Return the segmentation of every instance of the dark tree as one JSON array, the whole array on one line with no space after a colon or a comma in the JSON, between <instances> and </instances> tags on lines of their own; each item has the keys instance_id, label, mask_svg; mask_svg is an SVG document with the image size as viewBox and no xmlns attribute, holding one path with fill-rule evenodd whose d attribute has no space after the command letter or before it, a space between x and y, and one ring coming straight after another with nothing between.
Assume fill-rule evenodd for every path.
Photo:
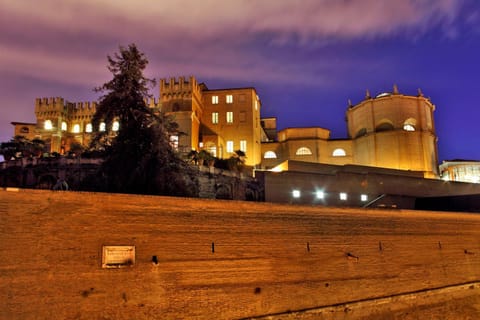
<instances>
[{"instance_id":1,"label":"dark tree","mask_svg":"<svg viewBox=\"0 0 480 320\"><path fill-rule=\"evenodd\" d=\"M92 140L91 148L104 150L105 158L95 183L103 191L133 193L178 195L195 195L196 189L194 176L189 175L188 166L177 156L170 143L170 135L176 131L178 125L158 110L152 109L147 106L146 101L150 96L148 92L150 87L155 84L154 80L148 79L142 74L149 61L141 51L132 43L128 48L120 47L120 51L112 57L108 56L108 69L113 75L113 79L95 90L104 93L97 106L97 110L92 122L93 126L98 130ZM118 122L118 130L113 130L114 122ZM99 130L101 122L105 124L103 132Z\"/></svg>"},{"instance_id":2,"label":"dark tree","mask_svg":"<svg viewBox=\"0 0 480 320\"><path fill-rule=\"evenodd\" d=\"M17 135L8 142L4 142L0 144L0 154L3 155L5 160L7 161L13 158L30 157L37 157L41 156L44 151L45 147L45 143L43 140L37 139L30 140L23 136Z\"/></svg>"}]
</instances>

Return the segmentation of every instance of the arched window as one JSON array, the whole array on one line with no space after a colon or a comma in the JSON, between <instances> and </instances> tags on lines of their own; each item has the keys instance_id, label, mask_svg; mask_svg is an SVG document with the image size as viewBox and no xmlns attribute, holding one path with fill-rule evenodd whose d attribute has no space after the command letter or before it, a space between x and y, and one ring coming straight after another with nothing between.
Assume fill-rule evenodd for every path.
<instances>
[{"instance_id":1,"label":"arched window","mask_svg":"<svg viewBox=\"0 0 480 320\"><path fill-rule=\"evenodd\" d=\"M73 127L73 133L79 133L80 131L80 126L79 124L75 124Z\"/></svg>"},{"instance_id":2,"label":"arched window","mask_svg":"<svg viewBox=\"0 0 480 320\"><path fill-rule=\"evenodd\" d=\"M346 154L345 150L341 148L338 148L334 150L332 154L333 157L342 157L346 156Z\"/></svg>"},{"instance_id":3,"label":"arched window","mask_svg":"<svg viewBox=\"0 0 480 320\"><path fill-rule=\"evenodd\" d=\"M355 138L358 138L363 136L367 134L367 129L365 128L361 128L363 129L358 130L355 136Z\"/></svg>"},{"instance_id":4,"label":"arched window","mask_svg":"<svg viewBox=\"0 0 480 320\"><path fill-rule=\"evenodd\" d=\"M408 118L404 123L403 128L406 131L415 131L416 121L416 120L412 118Z\"/></svg>"},{"instance_id":5,"label":"arched window","mask_svg":"<svg viewBox=\"0 0 480 320\"><path fill-rule=\"evenodd\" d=\"M272 151L266 151L264 154L264 159L276 159L277 157L276 153Z\"/></svg>"},{"instance_id":6,"label":"arched window","mask_svg":"<svg viewBox=\"0 0 480 320\"><path fill-rule=\"evenodd\" d=\"M376 127L376 132L380 132L394 130L394 128L393 124L388 122L383 122L385 123L382 123Z\"/></svg>"},{"instance_id":7,"label":"arched window","mask_svg":"<svg viewBox=\"0 0 480 320\"><path fill-rule=\"evenodd\" d=\"M67 131L67 123L63 121L61 124L61 130L63 131Z\"/></svg>"},{"instance_id":8,"label":"arched window","mask_svg":"<svg viewBox=\"0 0 480 320\"><path fill-rule=\"evenodd\" d=\"M112 125L112 131L118 131L119 129L119 123L118 121L114 121Z\"/></svg>"},{"instance_id":9,"label":"arched window","mask_svg":"<svg viewBox=\"0 0 480 320\"><path fill-rule=\"evenodd\" d=\"M44 129L47 130L52 130L53 128L52 121L50 120L46 120L44 124Z\"/></svg>"},{"instance_id":10,"label":"arched window","mask_svg":"<svg viewBox=\"0 0 480 320\"><path fill-rule=\"evenodd\" d=\"M106 126L105 122L101 122L99 126L99 131L103 131L102 132L106 130Z\"/></svg>"},{"instance_id":11,"label":"arched window","mask_svg":"<svg viewBox=\"0 0 480 320\"><path fill-rule=\"evenodd\" d=\"M91 122L90 124L89 122L86 126L85 130L87 133L91 133L93 130Z\"/></svg>"},{"instance_id":12,"label":"arched window","mask_svg":"<svg viewBox=\"0 0 480 320\"><path fill-rule=\"evenodd\" d=\"M297 155L312 155L312 153L310 149L306 147L301 147L297 149L296 154Z\"/></svg>"}]
</instances>

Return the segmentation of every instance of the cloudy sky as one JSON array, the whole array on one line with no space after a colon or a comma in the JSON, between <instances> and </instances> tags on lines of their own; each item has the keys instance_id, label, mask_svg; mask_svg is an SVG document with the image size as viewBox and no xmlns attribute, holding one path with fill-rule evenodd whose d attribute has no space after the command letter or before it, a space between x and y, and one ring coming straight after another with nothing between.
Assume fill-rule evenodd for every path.
<instances>
[{"instance_id":1,"label":"cloudy sky","mask_svg":"<svg viewBox=\"0 0 480 320\"><path fill-rule=\"evenodd\" d=\"M416 95L418 87L436 106L435 115L439 145L440 160L459 158L480 160L480 80L480 2L476 0L173 0L0 0L0 141L8 141L13 135L12 121L34 122L34 98L39 97L61 96L70 101L90 101L99 97L92 89L110 79L106 57L115 53L120 45L135 43L150 61L145 74L154 79L193 75L213 89L217 88L254 86L263 103L262 114L266 117L277 117L279 128L302 126L320 126L331 130L333 138L347 138L345 114L349 98L354 104L364 99L366 88L374 95L391 89L396 83L401 93ZM158 86L151 92L158 97Z\"/></svg>"}]
</instances>

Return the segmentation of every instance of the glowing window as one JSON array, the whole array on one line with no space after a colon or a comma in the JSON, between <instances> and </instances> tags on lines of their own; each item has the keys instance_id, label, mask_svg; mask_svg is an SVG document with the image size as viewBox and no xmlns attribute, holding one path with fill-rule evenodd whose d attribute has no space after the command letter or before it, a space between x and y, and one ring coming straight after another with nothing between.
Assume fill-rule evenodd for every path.
<instances>
[{"instance_id":1,"label":"glowing window","mask_svg":"<svg viewBox=\"0 0 480 320\"><path fill-rule=\"evenodd\" d=\"M62 122L61 125L61 130L63 131L67 131L67 123L66 122Z\"/></svg>"},{"instance_id":2,"label":"glowing window","mask_svg":"<svg viewBox=\"0 0 480 320\"><path fill-rule=\"evenodd\" d=\"M240 150L244 152L248 151L247 150L247 141L245 140L240 140Z\"/></svg>"},{"instance_id":3,"label":"glowing window","mask_svg":"<svg viewBox=\"0 0 480 320\"><path fill-rule=\"evenodd\" d=\"M310 149L306 147L302 147L298 149L297 148L296 155L312 155L312 153Z\"/></svg>"},{"instance_id":4,"label":"glowing window","mask_svg":"<svg viewBox=\"0 0 480 320\"><path fill-rule=\"evenodd\" d=\"M228 104L232 104L233 102L233 95L226 95L226 103Z\"/></svg>"},{"instance_id":5,"label":"glowing window","mask_svg":"<svg viewBox=\"0 0 480 320\"><path fill-rule=\"evenodd\" d=\"M112 131L118 131L119 129L119 123L118 121L114 121L112 125Z\"/></svg>"},{"instance_id":6,"label":"glowing window","mask_svg":"<svg viewBox=\"0 0 480 320\"><path fill-rule=\"evenodd\" d=\"M233 123L233 113L234 112L230 111L226 113L226 117L227 123Z\"/></svg>"},{"instance_id":7,"label":"glowing window","mask_svg":"<svg viewBox=\"0 0 480 320\"><path fill-rule=\"evenodd\" d=\"M226 149L226 151L230 153L233 153L234 149L234 146L233 141L227 141L226 146L227 151Z\"/></svg>"},{"instance_id":8,"label":"glowing window","mask_svg":"<svg viewBox=\"0 0 480 320\"><path fill-rule=\"evenodd\" d=\"M258 102L259 101L255 100L255 109L257 112L258 108ZM258 97L257 96L257 98L258 98Z\"/></svg>"},{"instance_id":9,"label":"glowing window","mask_svg":"<svg viewBox=\"0 0 480 320\"><path fill-rule=\"evenodd\" d=\"M106 130L106 124L103 122L101 122L99 126L99 131L103 131L102 132Z\"/></svg>"},{"instance_id":10,"label":"glowing window","mask_svg":"<svg viewBox=\"0 0 480 320\"><path fill-rule=\"evenodd\" d=\"M333 151L332 156L337 157L341 157L346 156L346 153L344 149L338 148Z\"/></svg>"},{"instance_id":11,"label":"glowing window","mask_svg":"<svg viewBox=\"0 0 480 320\"><path fill-rule=\"evenodd\" d=\"M409 124L404 124L403 129L406 131L415 131L415 127L413 125Z\"/></svg>"},{"instance_id":12,"label":"glowing window","mask_svg":"<svg viewBox=\"0 0 480 320\"><path fill-rule=\"evenodd\" d=\"M300 190L293 190L292 192L292 196L295 198L300 198L301 194Z\"/></svg>"},{"instance_id":13,"label":"glowing window","mask_svg":"<svg viewBox=\"0 0 480 320\"><path fill-rule=\"evenodd\" d=\"M325 194L324 193L323 191L316 191L316 198L319 199L324 199Z\"/></svg>"},{"instance_id":14,"label":"glowing window","mask_svg":"<svg viewBox=\"0 0 480 320\"><path fill-rule=\"evenodd\" d=\"M53 128L52 121L50 120L46 120L44 124L44 129L47 130L52 130Z\"/></svg>"},{"instance_id":15,"label":"glowing window","mask_svg":"<svg viewBox=\"0 0 480 320\"><path fill-rule=\"evenodd\" d=\"M170 137L170 145L171 145L173 149L177 150L179 145L179 139L178 135L173 135L171 136Z\"/></svg>"},{"instance_id":16,"label":"glowing window","mask_svg":"<svg viewBox=\"0 0 480 320\"><path fill-rule=\"evenodd\" d=\"M277 157L275 152L271 151L266 151L264 154L264 159L276 159Z\"/></svg>"},{"instance_id":17,"label":"glowing window","mask_svg":"<svg viewBox=\"0 0 480 320\"><path fill-rule=\"evenodd\" d=\"M212 104L218 104L219 98L218 100L218 96L212 96Z\"/></svg>"},{"instance_id":18,"label":"glowing window","mask_svg":"<svg viewBox=\"0 0 480 320\"><path fill-rule=\"evenodd\" d=\"M365 194L363 194L360 196L360 200L363 202L367 201L368 200L368 196Z\"/></svg>"},{"instance_id":19,"label":"glowing window","mask_svg":"<svg viewBox=\"0 0 480 320\"><path fill-rule=\"evenodd\" d=\"M75 124L73 127L73 133L79 133L80 131L80 126L79 124Z\"/></svg>"},{"instance_id":20,"label":"glowing window","mask_svg":"<svg viewBox=\"0 0 480 320\"><path fill-rule=\"evenodd\" d=\"M218 124L218 119L219 115L218 112L212 112L212 124Z\"/></svg>"},{"instance_id":21,"label":"glowing window","mask_svg":"<svg viewBox=\"0 0 480 320\"><path fill-rule=\"evenodd\" d=\"M92 125L93 124L89 123L86 125L85 131L89 133L91 133L93 130Z\"/></svg>"},{"instance_id":22,"label":"glowing window","mask_svg":"<svg viewBox=\"0 0 480 320\"><path fill-rule=\"evenodd\" d=\"M339 194L340 201L341 200L343 201L347 200L348 196L346 195L348 194L343 192Z\"/></svg>"}]
</instances>

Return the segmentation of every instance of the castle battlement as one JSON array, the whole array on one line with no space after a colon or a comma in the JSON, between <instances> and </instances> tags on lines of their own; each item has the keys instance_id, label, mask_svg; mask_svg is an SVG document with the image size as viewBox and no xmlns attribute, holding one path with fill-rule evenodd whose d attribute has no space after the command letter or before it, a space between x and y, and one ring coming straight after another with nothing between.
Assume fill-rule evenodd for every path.
<instances>
[{"instance_id":1,"label":"castle battlement","mask_svg":"<svg viewBox=\"0 0 480 320\"><path fill-rule=\"evenodd\" d=\"M194 76L190 76L188 81L183 77L179 77L177 80L174 76L169 79L160 79L160 94L163 96L173 94L185 93L190 94L199 94L201 91L200 86Z\"/></svg>"}]
</instances>

